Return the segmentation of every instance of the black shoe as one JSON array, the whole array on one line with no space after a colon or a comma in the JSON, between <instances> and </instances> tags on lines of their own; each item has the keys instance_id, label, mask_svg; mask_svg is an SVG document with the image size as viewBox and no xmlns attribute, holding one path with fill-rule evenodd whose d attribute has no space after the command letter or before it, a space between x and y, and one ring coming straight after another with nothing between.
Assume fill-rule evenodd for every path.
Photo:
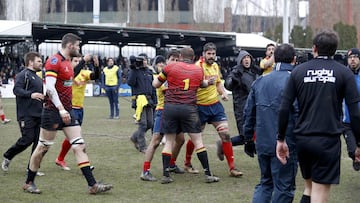
<instances>
[{"instance_id":1,"label":"black shoe","mask_svg":"<svg viewBox=\"0 0 360 203\"><path fill-rule=\"evenodd\" d=\"M184 174L185 173L184 169L180 168L176 165L174 166L170 166L169 169L170 172L173 172L177 174Z\"/></svg>"},{"instance_id":2,"label":"black shoe","mask_svg":"<svg viewBox=\"0 0 360 203\"><path fill-rule=\"evenodd\" d=\"M353 167L355 171L359 171L360 169L360 162L356 162L354 159L353 163Z\"/></svg>"},{"instance_id":3,"label":"black shoe","mask_svg":"<svg viewBox=\"0 0 360 203\"><path fill-rule=\"evenodd\" d=\"M163 176L160 183L163 184L168 184L174 181L173 180L171 177L167 176Z\"/></svg>"}]
</instances>

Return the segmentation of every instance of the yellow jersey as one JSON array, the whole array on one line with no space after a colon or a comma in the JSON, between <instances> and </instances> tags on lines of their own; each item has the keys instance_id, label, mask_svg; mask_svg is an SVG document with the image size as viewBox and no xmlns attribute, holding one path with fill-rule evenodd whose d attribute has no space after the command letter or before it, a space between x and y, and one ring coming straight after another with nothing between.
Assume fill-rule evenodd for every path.
<instances>
[{"instance_id":1,"label":"yellow jersey","mask_svg":"<svg viewBox=\"0 0 360 203\"><path fill-rule=\"evenodd\" d=\"M264 63L270 59L268 58L263 58L260 62L260 68L263 69L263 74L271 73L270 72L274 69L272 68L276 65L275 64L274 62L271 67L267 68L265 67Z\"/></svg>"},{"instance_id":2,"label":"yellow jersey","mask_svg":"<svg viewBox=\"0 0 360 203\"><path fill-rule=\"evenodd\" d=\"M204 59L201 59L194 64L200 67L203 68L204 76L205 79L208 79L212 77L215 77L215 84L209 85L208 87L204 88L199 88L197 91L197 104L206 106L207 105L211 105L216 103L219 102L218 96L217 85L217 84L221 82L221 76L220 69L217 63L214 62L212 65L209 65L202 60Z\"/></svg>"},{"instance_id":3,"label":"yellow jersey","mask_svg":"<svg viewBox=\"0 0 360 203\"><path fill-rule=\"evenodd\" d=\"M89 80L91 80L90 78L90 74L93 72L89 70L82 69L78 75L77 75L73 81L72 90L72 107L75 108L83 108L84 103L85 91L86 85Z\"/></svg>"},{"instance_id":4,"label":"yellow jersey","mask_svg":"<svg viewBox=\"0 0 360 203\"><path fill-rule=\"evenodd\" d=\"M44 77L43 78L44 71L42 70L38 71L36 73L43 81Z\"/></svg>"},{"instance_id":5,"label":"yellow jersey","mask_svg":"<svg viewBox=\"0 0 360 203\"><path fill-rule=\"evenodd\" d=\"M164 101L165 97L164 96L164 92L167 88L167 82L166 82L158 88L156 90L157 99L157 103L156 110L160 110L164 109Z\"/></svg>"},{"instance_id":6,"label":"yellow jersey","mask_svg":"<svg viewBox=\"0 0 360 203\"><path fill-rule=\"evenodd\" d=\"M119 67L115 65L110 69L107 67L106 66L103 70L105 77L105 85L108 86L114 86L118 85L118 77L117 72L119 69Z\"/></svg>"},{"instance_id":7,"label":"yellow jersey","mask_svg":"<svg viewBox=\"0 0 360 203\"><path fill-rule=\"evenodd\" d=\"M157 103L155 111L156 110L163 110L164 108L165 99L164 92L167 88L167 81L166 81L158 88L156 88ZM154 74L153 77L158 77L158 74Z\"/></svg>"}]
</instances>

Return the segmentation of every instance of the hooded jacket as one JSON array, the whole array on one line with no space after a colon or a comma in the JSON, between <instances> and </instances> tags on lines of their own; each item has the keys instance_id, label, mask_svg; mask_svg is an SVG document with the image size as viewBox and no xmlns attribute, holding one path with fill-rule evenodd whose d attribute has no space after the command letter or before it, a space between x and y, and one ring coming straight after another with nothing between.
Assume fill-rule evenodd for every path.
<instances>
[{"instance_id":1,"label":"hooded jacket","mask_svg":"<svg viewBox=\"0 0 360 203\"><path fill-rule=\"evenodd\" d=\"M245 56L250 56L252 60L253 58L246 50L241 50L237 58L237 65L233 67L231 71L225 80L225 84L224 85L226 89L232 91L233 99L233 106L238 130L240 135L243 135L243 111L246 101L248 95L252 84L262 73L260 68L254 64L253 59L249 68L244 68L241 62Z\"/></svg>"}]
</instances>

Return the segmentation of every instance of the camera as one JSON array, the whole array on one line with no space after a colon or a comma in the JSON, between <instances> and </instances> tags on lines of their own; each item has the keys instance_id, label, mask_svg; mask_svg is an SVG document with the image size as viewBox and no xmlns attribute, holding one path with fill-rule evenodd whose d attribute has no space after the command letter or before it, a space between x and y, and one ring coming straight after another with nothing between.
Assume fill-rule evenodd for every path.
<instances>
[{"instance_id":1,"label":"camera","mask_svg":"<svg viewBox=\"0 0 360 203\"><path fill-rule=\"evenodd\" d=\"M130 56L130 68L132 69L134 68L139 69L145 67L144 61L146 60L146 57L141 55L137 56Z\"/></svg>"},{"instance_id":2,"label":"camera","mask_svg":"<svg viewBox=\"0 0 360 203\"><path fill-rule=\"evenodd\" d=\"M144 60L145 60L147 59L143 56L137 56L135 61L135 65L137 68L144 67Z\"/></svg>"}]
</instances>

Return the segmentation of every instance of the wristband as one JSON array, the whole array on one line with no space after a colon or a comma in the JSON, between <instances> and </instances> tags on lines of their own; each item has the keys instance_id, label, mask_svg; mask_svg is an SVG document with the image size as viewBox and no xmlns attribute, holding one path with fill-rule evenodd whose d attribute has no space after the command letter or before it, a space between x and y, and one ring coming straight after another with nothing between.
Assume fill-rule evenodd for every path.
<instances>
[{"instance_id":1,"label":"wristband","mask_svg":"<svg viewBox=\"0 0 360 203\"><path fill-rule=\"evenodd\" d=\"M65 110L60 110L59 113L61 115L62 115L69 113Z\"/></svg>"}]
</instances>

